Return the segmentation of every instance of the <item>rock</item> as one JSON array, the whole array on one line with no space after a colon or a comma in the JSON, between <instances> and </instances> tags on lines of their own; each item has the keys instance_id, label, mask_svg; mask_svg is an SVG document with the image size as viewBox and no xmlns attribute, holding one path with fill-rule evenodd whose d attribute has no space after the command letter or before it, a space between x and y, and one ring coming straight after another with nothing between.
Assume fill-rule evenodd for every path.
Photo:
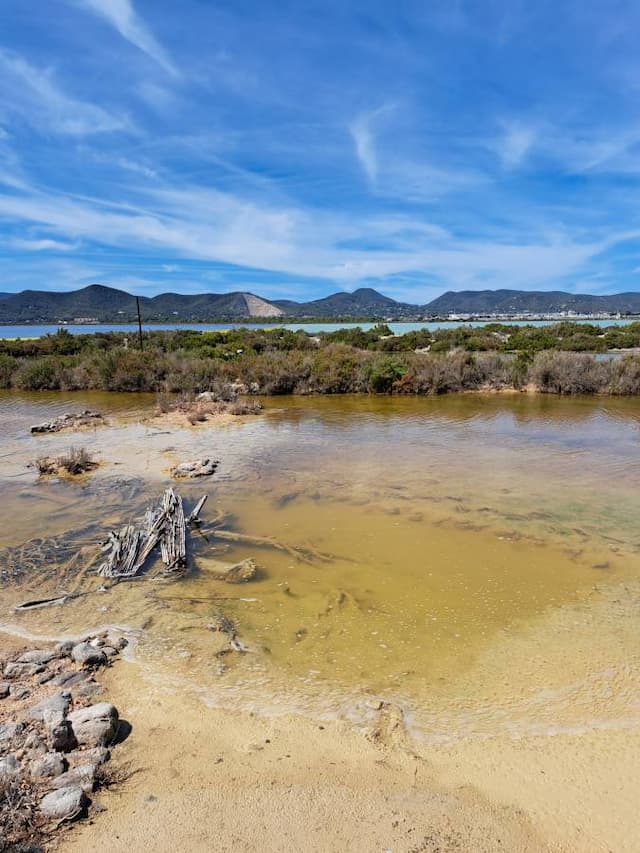
<instances>
[{"instance_id":1,"label":"rock","mask_svg":"<svg viewBox=\"0 0 640 853\"><path fill-rule=\"evenodd\" d=\"M231 567L226 573L223 578L227 583L237 584L249 581L257 576L258 570L255 561L251 558L247 558Z\"/></svg>"},{"instance_id":2,"label":"rock","mask_svg":"<svg viewBox=\"0 0 640 853\"><path fill-rule=\"evenodd\" d=\"M70 657L73 648L75 644L73 641L67 640L59 643L55 646L55 650L57 651L60 656L66 657Z\"/></svg>"},{"instance_id":3,"label":"rock","mask_svg":"<svg viewBox=\"0 0 640 853\"><path fill-rule=\"evenodd\" d=\"M0 743L5 743L10 741L21 735L24 730L24 726L22 723L8 722L10 723L0 724Z\"/></svg>"},{"instance_id":4,"label":"rock","mask_svg":"<svg viewBox=\"0 0 640 853\"><path fill-rule=\"evenodd\" d=\"M93 680L90 680L74 689L73 694L77 697L92 697L100 694L104 692L104 688L99 684Z\"/></svg>"},{"instance_id":5,"label":"rock","mask_svg":"<svg viewBox=\"0 0 640 853\"><path fill-rule=\"evenodd\" d=\"M18 663L25 663L46 664L60 656L59 653L53 650L31 650L22 654L17 660Z\"/></svg>"},{"instance_id":6,"label":"rock","mask_svg":"<svg viewBox=\"0 0 640 853\"><path fill-rule=\"evenodd\" d=\"M10 696L15 700L21 700L27 698L30 694L30 690L19 684L14 684L10 686Z\"/></svg>"},{"instance_id":7,"label":"rock","mask_svg":"<svg viewBox=\"0 0 640 853\"><path fill-rule=\"evenodd\" d=\"M45 670L45 666L40 664L32 663L25 663L11 662L6 664L4 671L5 677L12 679L28 677L41 673Z\"/></svg>"},{"instance_id":8,"label":"rock","mask_svg":"<svg viewBox=\"0 0 640 853\"><path fill-rule=\"evenodd\" d=\"M190 462L180 462L172 471L173 478L195 478L212 475L218 467L219 461L208 459L197 460Z\"/></svg>"},{"instance_id":9,"label":"rock","mask_svg":"<svg viewBox=\"0 0 640 853\"><path fill-rule=\"evenodd\" d=\"M89 644L94 648L102 648L105 644L105 640L101 637L95 637L89 640Z\"/></svg>"},{"instance_id":10,"label":"rock","mask_svg":"<svg viewBox=\"0 0 640 853\"><path fill-rule=\"evenodd\" d=\"M87 797L81 786L70 786L59 790L55 790L45 795L40 802L40 809L45 816L56 820L72 820L80 814L87 803Z\"/></svg>"},{"instance_id":11,"label":"rock","mask_svg":"<svg viewBox=\"0 0 640 853\"><path fill-rule=\"evenodd\" d=\"M21 769L20 764L15 755L10 753L7 755L0 758L0 781L8 779L19 774Z\"/></svg>"},{"instance_id":12,"label":"rock","mask_svg":"<svg viewBox=\"0 0 640 853\"><path fill-rule=\"evenodd\" d=\"M0 682L0 699L6 698L10 692L10 686L8 682Z\"/></svg>"},{"instance_id":13,"label":"rock","mask_svg":"<svg viewBox=\"0 0 640 853\"><path fill-rule=\"evenodd\" d=\"M55 672L50 671L46 671L37 677L38 684L43 685L47 683L53 679L55 675Z\"/></svg>"},{"instance_id":14,"label":"rock","mask_svg":"<svg viewBox=\"0 0 640 853\"><path fill-rule=\"evenodd\" d=\"M49 752L32 761L30 765L30 774L33 779L39 779L59 777L65 773L65 761L62 755L56 752Z\"/></svg>"},{"instance_id":15,"label":"rock","mask_svg":"<svg viewBox=\"0 0 640 853\"><path fill-rule=\"evenodd\" d=\"M119 654L118 650L108 645L102 647L103 653L109 658L115 657Z\"/></svg>"},{"instance_id":16,"label":"rock","mask_svg":"<svg viewBox=\"0 0 640 853\"><path fill-rule=\"evenodd\" d=\"M49 697L31 708L27 712L27 716L36 720L45 721L45 714L48 712L54 712L59 715L60 720L66 715L71 703L71 694L68 692L62 692Z\"/></svg>"},{"instance_id":17,"label":"rock","mask_svg":"<svg viewBox=\"0 0 640 853\"><path fill-rule=\"evenodd\" d=\"M55 789L63 789L72 786L78 786L87 794L92 793L95 783L96 765L92 764L83 764L67 771L53 779L49 786Z\"/></svg>"},{"instance_id":18,"label":"rock","mask_svg":"<svg viewBox=\"0 0 640 853\"><path fill-rule=\"evenodd\" d=\"M205 391L197 395L196 400L198 402L217 402L217 397L213 392L209 391Z\"/></svg>"},{"instance_id":19,"label":"rock","mask_svg":"<svg viewBox=\"0 0 640 853\"><path fill-rule=\"evenodd\" d=\"M45 742L37 733L31 732L26 738L24 744L24 748L32 758L39 757L47 753L47 747Z\"/></svg>"},{"instance_id":20,"label":"rock","mask_svg":"<svg viewBox=\"0 0 640 853\"><path fill-rule=\"evenodd\" d=\"M88 676L86 672L77 672L72 670L70 671L64 671L60 673L52 679L52 684L58 686L71 687L86 680Z\"/></svg>"},{"instance_id":21,"label":"rock","mask_svg":"<svg viewBox=\"0 0 640 853\"><path fill-rule=\"evenodd\" d=\"M122 650L125 648L129 645L129 641L124 637L119 637L115 643L114 644L117 649Z\"/></svg>"},{"instance_id":22,"label":"rock","mask_svg":"<svg viewBox=\"0 0 640 853\"><path fill-rule=\"evenodd\" d=\"M65 758L71 767L74 767L85 764L91 764L97 767L108 762L111 756L109 749L102 747L95 747L95 748L80 750L75 750L66 754Z\"/></svg>"},{"instance_id":23,"label":"rock","mask_svg":"<svg viewBox=\"0 0 640 853\"><path fill-rule=\"evenodd\" d=\"M60 720L47 726L47 733L49 746L53 751L64 752L68 752L75 749L78 744L71 723L67 720ZM46 718L44 723L47 724Z\"/></svg>"},{"instance_id":24,"label":"rock","mask_svg":"<svg viewBox=\"0 0 640 853\"><path fill-rule=\"evenodd\" d=\"M68 721L70 722L78 744L92 747L105 746L113 741L118 729L118 711L111 703L103 702L71 712L68 716Z\"/></svg>"},{"instance_id":25,"label":"rock","mask_svg":"<svg viewBox=\"0 0 640 853\"><path fill-rule=\"evenodd\" d=\"M73 647L71 654L72 659L85 667L91 667L100 666L106 664L107 658L101 649L97 649L88 643L84 642L78 644Z\"/></svg>"}]
</instances>

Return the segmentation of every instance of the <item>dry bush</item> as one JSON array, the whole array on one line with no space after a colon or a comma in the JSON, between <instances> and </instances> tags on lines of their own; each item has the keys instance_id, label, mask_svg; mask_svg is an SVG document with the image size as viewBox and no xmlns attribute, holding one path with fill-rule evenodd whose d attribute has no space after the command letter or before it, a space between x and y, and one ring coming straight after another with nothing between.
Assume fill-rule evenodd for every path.
<instances>
[{"instance_id":1,"label":"dry bush","mask_svg":"<svg viewBox=\"0 0 640 853\"><path fill-rule=\"evenodd\" d=\"M34 463L40 475L48 475L66 473L72 476L76 476L96 468L98 464L84 447L78 448L71 447L67 454L56 457L39 457Z\"/></svg>"},{"instance_id":2,"label":"dry bush","mask_svg":"<svg viewBox=\"0 0 640 853\"><path fill-rule=\"evenodd\" d=\"M20 853L34 853L41 850L41 845L45 837L46 821L38 809L39 796L37 786L27 778L21 776L0 780L0 853Z\"/></svg>"}]
</instances>

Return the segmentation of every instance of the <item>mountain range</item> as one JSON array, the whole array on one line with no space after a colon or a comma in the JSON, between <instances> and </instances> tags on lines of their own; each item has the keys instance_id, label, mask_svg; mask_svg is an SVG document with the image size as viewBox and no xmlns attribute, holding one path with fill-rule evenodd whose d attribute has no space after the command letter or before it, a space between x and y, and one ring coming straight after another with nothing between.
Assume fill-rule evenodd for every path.
<instances>
[{"instance_id":1,"label":"mountain range","mask_svg":"<svg viewBox=\"0 0 640 853\"><path fill-rule=\"evenodd\" d=\"M139 297L142 321L146 323L174 321L191 322L232 321L267 318L388 319L408 320L432 316L446 317L451 314L476 315L554 314L569 311L582 314L640 314L640 293L633 292L602 296L572 294L560 291L491 290L447 292L425 305L415 305L396 301L369 288L361 288L351 292L339 292L324 298L306 302L286 300L268 300L249 292L186 294L164 293L155 297ZM79 290L64 292L26 290L16 294L0 293L0 323L117 322L134 322L137 317L136 297L124 291L98 284L94 284Z\"/></svg>"}]
</instances>

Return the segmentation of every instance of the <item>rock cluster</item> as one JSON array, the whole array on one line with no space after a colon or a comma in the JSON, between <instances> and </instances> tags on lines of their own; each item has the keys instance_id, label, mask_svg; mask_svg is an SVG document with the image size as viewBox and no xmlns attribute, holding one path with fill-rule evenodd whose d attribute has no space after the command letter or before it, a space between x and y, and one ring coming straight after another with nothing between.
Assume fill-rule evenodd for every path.
<instances>
[{"instance_id":1,"label":"rock cluster","mask_svg":"<svg viewBox=\"0 0 640 853\"><path fill-rule=\"evenodd\" d=\"M54 647L28 650L5 662L0 677L0 785L19 779L28 780L38 793L40 814L57 822L71 820L86 812L101 773L100 768L110 759L110 750L124 731L117 709L109 702L101 701L91 704L91 699L103 691L94 676L97 669L110 663L127 644L126 638L104 633L87 637L81 642L63 642ZM2 831L0 814L0 836Z\"/></svg>"},{"instance_id":2,"label":"rock cluster","mask_svg":"<svg viewBox=\"0 0 640 853\"><path fill-rule=\"evenodd\" d=\"M189 478L197 478L205 476L210 476L214 474L219 464L217 460L207 458L198 460L182 462L175 466L171 472L173 477L178 479Z\"/></svg>"},{"instance_id":3,"label":"rock cluster","mask_svg":"<svg viewBox=\"0 0 640 853\"><path fill-rule=\"evenodd\" d=\"M104 418L100 413L88 410L78 413L66 413L58 417L51 421L45 422L32 426L30 430L32 434L58 432L65 429L93 426L98 426L104 424Z\"/></svg>"}]
</instances>

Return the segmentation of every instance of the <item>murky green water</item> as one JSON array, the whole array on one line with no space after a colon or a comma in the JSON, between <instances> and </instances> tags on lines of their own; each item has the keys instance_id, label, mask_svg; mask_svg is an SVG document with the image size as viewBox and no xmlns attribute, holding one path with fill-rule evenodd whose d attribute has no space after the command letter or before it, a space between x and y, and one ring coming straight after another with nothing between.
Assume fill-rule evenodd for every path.
<instances>
[{"instance_id":1,"label":"murky green water","mask_svg":"<svg viewBox=\"0 0 640 853\"><path fill-rule=\"evenodd\" d=\"M402 701L419 731L436 738L455 733L591 724L636 725L640 720L634 664L640 652L637 585L640 565L640 401L514 396L461 396L430 399L364 398L268 399L266 413L249 421L191 427L149 419L154 399L127 395L4 394L0 396L0 471L4 510L0 524L1 566L11 577L0 589L4 623L23 631L52 636L110 623L130 626L148 677L167 688L197 690L208 702L363 718L374 696ZM97 593L98 582L81 571L96 555L95 543L113 526L136 516L167 484L170 463L204 455L221 459L220 471L211 481L179 486L188 504L207 492L205 519L224 513L224 530L272 539L291 550L221 540L210 524L193 541L191 571L180 581L145 579ZM40 482L25 463L43 453L58 452L73 443L93 448L104 464L96 474L81 483ZM64 411L95 407L109 415L110 427L79 435L29 436L29 425ZM221 612L232 618L249 653L217 656L211 624ZM211 574L217 560L232 562L252 556L261 568L258 579L240 586L225 584ZM15 614L13 604L73 588L89 593L60 607Z\"/></svg>"}]
</instances>

